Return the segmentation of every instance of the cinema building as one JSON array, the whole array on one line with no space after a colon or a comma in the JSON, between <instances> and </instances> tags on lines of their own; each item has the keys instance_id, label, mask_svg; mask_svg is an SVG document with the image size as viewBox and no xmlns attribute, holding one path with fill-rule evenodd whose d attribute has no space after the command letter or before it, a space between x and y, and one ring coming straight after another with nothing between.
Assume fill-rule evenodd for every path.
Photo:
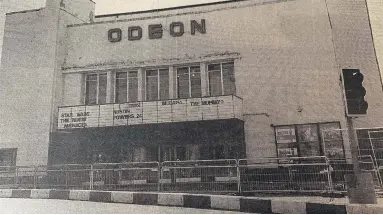
<instances>
[{"instance_id":1,"label":"cinema building","mask_svg":"<svg viewBox=\"0 0 383 215\"><path fill-rule=\"evenodd\" d=\"M365 98L369 104L367 116L355 119L355 126L362 128L378 127L383 125L382 83L371 32L366 0L254 0L230 1L148 11L94 16L95 5L92 1L48 0L45 9L7 13L0 76L0 114L0 153L2 165L34 165L74 163L186 160L242 158L257 159L268 157L307 156L327 155L332 158L351 158L347 132L334 132L334 129L347 129L340 76L343 69L359 69L364 76Z\"/></svg>"}]
</instances>

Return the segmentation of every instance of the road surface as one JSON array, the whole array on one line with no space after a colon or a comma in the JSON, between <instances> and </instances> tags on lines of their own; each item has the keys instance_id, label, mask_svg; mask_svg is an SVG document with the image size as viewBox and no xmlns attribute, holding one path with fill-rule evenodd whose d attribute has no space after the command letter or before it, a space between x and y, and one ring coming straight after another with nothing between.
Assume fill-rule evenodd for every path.
<instances>
[{"instance_id":1,"label":"road surface","mask_svg":"<svg viewBox=\"0 0 383 215\"><path fill-rule=\"evenodd\" d=\"M238 212L230 211L214 210L200 209L176 207L157 206L147 205L122 204L116 203L104 203L84 201L57 200L51 199L29 199L7 198L0 198L0 214L24 213L33 214L58 214L56 213L65 214L104 214L123 213L127 214L131 213L138 214L151 214L155 213L168 214L178 213L176 214L195 213L201 214L232 213L240 213Z\"/></svg>"}]
</instances>

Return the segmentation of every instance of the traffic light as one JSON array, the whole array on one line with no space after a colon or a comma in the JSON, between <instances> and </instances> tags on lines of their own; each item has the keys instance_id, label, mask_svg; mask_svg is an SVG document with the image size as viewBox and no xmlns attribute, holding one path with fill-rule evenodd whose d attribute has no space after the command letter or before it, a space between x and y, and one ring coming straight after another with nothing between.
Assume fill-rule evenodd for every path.
<instances>
[{"instance_id":1,"label":"traffic light","mask_svg":"<svg viewBox=\"0 0 383 215\"><path fill-rule=\"evenodd\" d=\"M363 115L367 114L368 104L364 99L365 94L366 96L366 91L362 84L364 77L362 73L357 69L344 69L342 70L343 78L343 83L345 94L345 98L347 105L347 114L348 116L359 115Z\"/></svg>"}]
</instances>

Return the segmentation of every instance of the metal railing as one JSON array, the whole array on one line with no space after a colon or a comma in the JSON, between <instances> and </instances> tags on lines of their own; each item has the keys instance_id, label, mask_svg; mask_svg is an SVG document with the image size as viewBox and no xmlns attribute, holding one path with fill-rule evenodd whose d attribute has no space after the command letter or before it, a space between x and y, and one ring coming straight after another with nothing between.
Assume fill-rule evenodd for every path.
<instances>
[{"instance_id":1,"label":"metal railing","mask_svg":"<svg viewBox=\"0 0 383 215\"><path fill-rule=\"evenodd\" d=\"M214 192L238 192L239 174L237 166L237 160L197 160L195 161L166 161L161 164L161 177L160 182L162 191L179 192L207 192L205 191Z\"/></svg>"},{"instance_id":2,"label":"metal railing","mask_svg":"<svg viewBox=\"0 0 383 215\"><path fill-rule=\"evenodd\" d=\"M297 192L307 192L332 191L332 180L330 171L331 167L327 158L322 156L316 156L314 157L291 157L287 159L285 158L270 158L255 160L239 160L239 169L241 172L241 192L271 192L278 192L282 191Z\"/></svg>"},{"instance_id":3,"label":"metal railing","mask_svg":"<svg viewBox=\"0 0 383 215\"><path fill-rule=\"evenodd\" d=\"M156 191L163 192L239 193L258 192L298 192L302 193L313 192L324 192L345 191L345 184L344 175L352 172L352 165L343 160L330 160L324 156L309 157L265 158L254 160L243 159L178 161L152 162L112 163L78 164L74 164L47 166L10 166L0 167L0 188L44 188L67 189L96 190ZM360 156L362 170L373 173L377 189L383 185L378 169L371 156Z\"/></svg>"},{"instance_id":4,"label":"metal railing","mask_svg":"<svg viewBox=\"0 0 383 215\"><path fill-rule=\"evenodd\" d=\"M345 180L344 176L347 174L351 174L353 172L353 168L352 164L346 163L345 160L337 159L339 160L330 160L332 170L331 171L331 175L333 183L333 188L336 190L342 191L346 189L345 184ZM380 173L378 168L375 164L373 157L370 155L362 155L360 156L359 157L359 161L361 169L366 172L370 172L372 174L374 182L376 188L381 188L382 186L382 181Z\"/></svg>"}]
</instances>

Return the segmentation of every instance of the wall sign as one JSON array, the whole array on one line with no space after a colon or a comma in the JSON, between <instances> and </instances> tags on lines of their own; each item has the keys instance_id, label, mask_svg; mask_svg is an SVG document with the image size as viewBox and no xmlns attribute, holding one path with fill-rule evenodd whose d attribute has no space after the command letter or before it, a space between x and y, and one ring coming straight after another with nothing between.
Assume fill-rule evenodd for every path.
<instances>
[{"instance_id":1,"label":"wall sign","mask_svg":"<svg viewBox=\"0 0 383 215\"><path fill-rule=\"evenodd\" d=\"M190 98L191 99L178 99L162 101L141 102L117 104L65 107L59 108L58 129L69 129L95 127L118 126L157 123L192 121L220 119L229 119L233 118L242 119L242 100L235 96L220 96L218 97Z\"/></svg>"},{"instance_id":2,"label":"wall sign","mask_svg":"<svg viewBox=\"0 0 383 215\"><path fill-rule=\"evenodd\" d=\"M277 143L292 143L296 142L295 126L287 126L285 127L277 127L276 130L276 139Z\"/></svg>"},{"instance_id":3,"label":"wall sign","mask_svg":"<svg viewBox=\"0 0 383 215\"><path fill-rule=\"evenodd\" d=\"M163 35L164 30L164 26L161 24L152 24L148 26L148 39L161 39ZM179 37L185 34L185 27L183 22L173 22L165 28L169 29L169 34L173 37ZM129 26L127 33L127 38L129 41L140 40L143 36L143 30L141 26ZM190 25L190 29L191 35L195 35L197 31L202 34L206 34L206 28L205 19L201 19L200 23L195 20L191 20ZM111 42L120 42L123 37L123 31L119 28L113 28L108 31L108 40Z\"/></svg>"}]
</instances>

